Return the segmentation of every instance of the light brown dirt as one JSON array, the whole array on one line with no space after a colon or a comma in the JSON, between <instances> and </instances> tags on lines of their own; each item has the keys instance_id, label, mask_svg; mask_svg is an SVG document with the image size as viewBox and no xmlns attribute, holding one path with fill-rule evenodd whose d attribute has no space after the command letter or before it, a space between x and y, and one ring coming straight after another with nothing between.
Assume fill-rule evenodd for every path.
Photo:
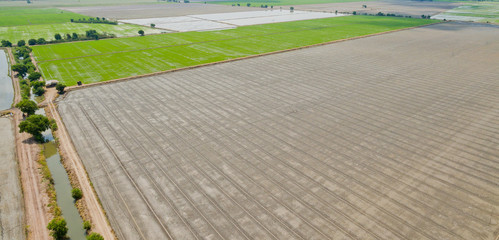
<instances>
[{"instance_id":1,"label":"light brown dirt","mask_svg":"<svg viewBox=\"0 0 499 240\"><path fill-rule=\"evenodd\" d=\"M39 153L39 145L26 133L19 133L18 125L23 119L23 114L17 109L12 110L15 129L16 151L20 172L24 199L25 215L25 223L28 234L28 239L49 239L49 232L46 227L50 218L51 218L48 207L49 200L44 187L42 181L37 160ZM14 105L21 100L20 88L19 83L19 79L15 77L15 72L11 71L11 75L14 87ZM11 63L16 63L11 48L8 48L8 52Z\"/></svg>"},{"instance_id":2,"label":"light brown dirt","mask_svg":"<svg viewBox=\"0 0 499 240\"><path fill-rule=\"evenodd\" d=\"M14 112L14 123L16 127L15 129L17 157L19 162L19 166L21 173L21 179L24 197L24 202L26 218L26 224L28 231L28 239L34 239L38 240L49 239L49 232L47 228L48 221L51 217L47 205L49 201L46 193L43 187L38 165L37 160L39 153L39 146L28 133L19 133L19 128L17 127L23 119L22 112L16 109Z\"/></svg>"},{"instance_id":3,"label":"light brown dirt","mask_svg":"<svg viewBox=\"0 0 499 240\"><path fill-rule=\"evenodd\" d=\"M59 110L119 239L461 239L494 239L499 229L499 127L498 70L495 66L499 59L498 27L478 24L446 23L416 29L194 69L72 91L59 104Z\"/></svg>"},{"instance_id":4,"label":"light brown dirt","mask_svg":"<svg viewBox=\"0 0 499 240\"><path fill-rule=\"evenodd\" d=\"M346 12L351 13L355 11L359 14L365 13L370 14L376 14L379 12L399 15L416 17L418 18L422 15L435 15L461 5L459 3L422 1L415 1L402 0L398 1L365 1L342 3L316 4L294 6L296 10L322 11L331 12ZM282 9L289 9L290 6L283 6ZM363 4L367 6L367 8L363 8Z\"/></svg>"}]
</instances>

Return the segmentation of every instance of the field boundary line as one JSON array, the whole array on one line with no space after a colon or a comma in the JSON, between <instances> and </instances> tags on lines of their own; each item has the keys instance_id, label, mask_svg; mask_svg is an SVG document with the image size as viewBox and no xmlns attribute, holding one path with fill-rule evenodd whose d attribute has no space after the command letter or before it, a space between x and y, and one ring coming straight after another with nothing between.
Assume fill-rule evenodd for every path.
<instances>
[{"instance_id":1,"label":"field boundary line","mask_svg":"<svg viewBox=\"0 0 499 240\"><path fill-rule=\"evenodd\" d=\"M258 57L271 55L304 49L332 44L346 41L359 39L381 35L391 33L408 30L440 24L445 22L435 22L433 23L411 27L393 30L371 34L342 39L336 40L304 46L299 47L295 48L287 49L264 53L242 57L208 63L174 69L139 75L116 79L101 82L91 83L80 86L71 86L66 88L66 93L62 97L62 99L70 92L78 89L82 89L90 87L119 82L132 80L141 78L148 77L174 72L193 69L208 66L237 61L254 58Z\"/></svg>"}]
</instances>

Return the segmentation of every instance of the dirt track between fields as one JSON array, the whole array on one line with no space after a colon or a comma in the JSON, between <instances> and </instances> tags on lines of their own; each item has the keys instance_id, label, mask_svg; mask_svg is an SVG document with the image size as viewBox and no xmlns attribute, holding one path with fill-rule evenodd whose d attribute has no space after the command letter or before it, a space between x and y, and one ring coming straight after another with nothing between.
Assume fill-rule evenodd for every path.
<instances>
[{"instance_id":1,"label":"dirt track between fields","mask_svg":"<svg viewBox=\"0 0 499 240\"><path fill-rule=\"evenodd\" d=\"M494 239L499 230L499 167L499 102L496 64L499 60L499 27L479 24L447 23L305 49L72 91L59 104L59 110L119 239L213 238L218 239L405 239Z\"/></svg>"},{"instance_id":2,"label":"dirt track between fields","mask_svg":"<svg viewBox=\"0 0 499 240\"><path fill-rule=\"evenodd\" d=\"M59 139L59 150L63 159L65 167L69 175L75 178L76 182L83 193L83 197L80 201L84 207L84 212L87 216L86 220L90 220L92 224L92 232L96 232L102 235L105 239L109 239L111 240L116 238L113 233L113 231L107 220L107 218L101 206L88 178L86 171L76 151L64 125L54 103L50 97L47 102L49 111L47 111L47 115L51 116L52 119L55 119L58 126L58 129L55 136Z\"/></svg>"},{"instance_id":3,"label":"dirt track between fields","mask_svg":"<svg viewBox=\"0 0 499 240\"><path fill-rule=\"evenodd\" d=\"M49 232L47 228L48 221L51 217L48 206L49 201L45 188L42 184L42 179L40 174L38 160L40 149L38 144L32 139L31 135L24 133L19 133L18 125L23 119L23 114L19 109L11 109L13 119L15 138L16 151L24 200L25 225L28 239L41 239L39 240L49 239ZM19 79L15 76L15 72L11 71L11 75L14 88L14 105L21 100L21 96L19 83ZM11 64L15 63L11 48L7 48Z\"/></svg>"},{"instance_id":4,"label":"dirt track between fields","mask_svg":"<svg viewBox=\"0 0 499 240\"><path fill-rule=\"evenodd\" d=\"M15 129L17 158L19 162L19 166L21 173L21 178L24 200L26 224L28 231L28 239L34 239L38 240L49 239L49 232L47 228L48 222L51 218L48 207L49 200L44 188L39 170L39 165L37 161L40 150L39 146L28 133L19 133L19 128L17 127L22 120L22 113L16 109L14 111L14 123L16 127Z\"/></svg>"}]
</instances>

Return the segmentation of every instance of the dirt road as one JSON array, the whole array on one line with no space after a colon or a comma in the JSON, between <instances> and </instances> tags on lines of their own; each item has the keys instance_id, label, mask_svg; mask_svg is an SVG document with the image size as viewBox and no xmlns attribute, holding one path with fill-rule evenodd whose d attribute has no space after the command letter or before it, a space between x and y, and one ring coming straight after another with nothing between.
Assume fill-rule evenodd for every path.
<instances>
[{"instance_id":1,"label":"dirt road","mask_svg":"<svg viewBox=\"0 0 499 240\"><path fill-rule=\"evenodd\" d=\"M17 127L23 119L22 114L18 109L13 109L13 115L15 128L16 152L19 166L24 197L26 227L28 230L28 239L49 239L49 232L46 227L50 218L50 216L47 205L49 201L42 184L42 180L39 171L39 167L36 161L39 153L39 147L29 134L23 133L19 133L19 128ZM18 103L21 99L19 82L12 70L11 72L11 76L13 80L14 92L14 104ZM11 49L8 47L8 52L11 64L15 62Z\"/></svg>"},{"instance_id":2,"label":"dirt road","mask_svg":"<svg viewBox=\"0 0 499 240\"><path fill-rule=\"evenodd\" d=\"M49 239L49 232L46 227L50 218L47 205L48 203L48 198L42 186L42 180L39 171L39 167L36 161L39 153L39 147L29 134L23 133L19 133L19 128L17 127L22 120L22 114L18 109L14 110L14 115L17 154L21 175L22 189L23 187L26 219L26 225L28 229L28 239L34 239L38 240Z\"/></svg>"},{"instance_id":3,"label":"dirt road","mask_svg":"<svg viewBox=\"0 0 499 240\"><path fill-rule=\"evenodd\" d=\"M98 201L97 196L91 185L85 169L75 149L69 136L53 101L53 97L45 99L47 101L49 110L46 114L50 114L52 118L56 120L58 126L58 130L55 134L59 140L59 150L61 154L69 164L73 173L75 173L78 183L83 193L84 206L89 217L90 217L92 224L92 231L99 233L106 239L116 239L110 226L103 210ZM48 95L55 96L53 93ZM51 90L55 92L53 88Z\"/></svg>"}]
</instances>

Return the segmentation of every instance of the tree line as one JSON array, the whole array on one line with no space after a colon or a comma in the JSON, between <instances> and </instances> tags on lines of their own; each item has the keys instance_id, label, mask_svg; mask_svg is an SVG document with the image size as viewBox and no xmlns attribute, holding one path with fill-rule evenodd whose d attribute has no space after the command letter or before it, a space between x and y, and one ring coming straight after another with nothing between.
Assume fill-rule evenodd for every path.
<instances>
[{"instance_id":1,"label":"tree line","mask_svg":"<svg viewBox=\"0 0 499 240\"><path fill-rule=\"evenodd\" d=\"M115 38L117 35L106 33L100 33L95 30L88 30L83 34L74 33L70 34L68 33L64 34L56 33L54 36L54 40L47 40L44 38L33 39L35 38L30 39L26 42L25 40L19 40L16 45L19 47L25 46L27 44L31 46L37 45L41 45L57 43L90 40L96 40L110 38ZM13 45L11 41L5 40L1 40L1 47L12 47Z\"/></svg>"},{"instance_id":2,"label":"tree line","mask_svg":"<svg viewBox=\"0 0 499 240\"><path fill-rule=\"evenodd\" d=\"M119 23L116 21L112 21L107 19L103 17L101 18L97 17L95 18L91 18L85 19L87 18L79 19L71 19L69 20L73 23L89 23L106 24L116 25Z\"/></svg>"}]
</instances>

